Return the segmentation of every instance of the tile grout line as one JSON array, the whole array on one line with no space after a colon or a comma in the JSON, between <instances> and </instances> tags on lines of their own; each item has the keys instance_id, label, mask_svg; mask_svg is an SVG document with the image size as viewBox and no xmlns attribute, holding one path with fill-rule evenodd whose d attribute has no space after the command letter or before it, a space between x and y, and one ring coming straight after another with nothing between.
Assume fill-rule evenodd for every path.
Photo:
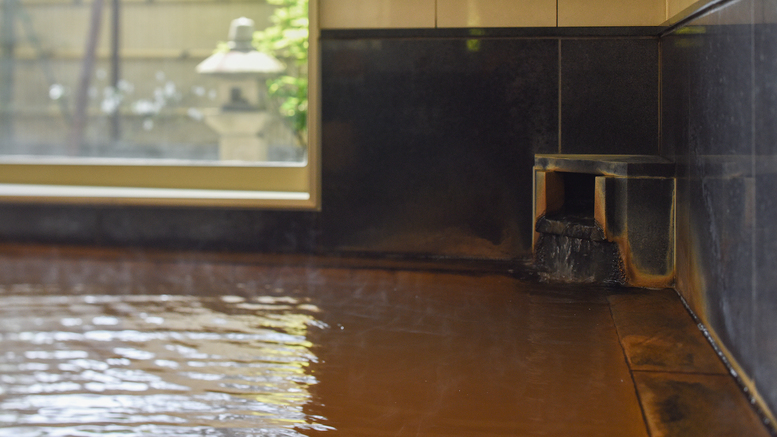
<instances>
[{"instance_id":1,"label":"tile grout line","mask_svg":"<svg viewBox=\"0 0 777 437\"><path fill-rule=\"evenodd\" d=\"M664 156L663 143L663 67L663 44L660 38L658 38L657 45L658 68L657 75L658 88L657 93L657 99L658 103L657 112L657 147L659 156Z\"/></svg>"},{"instance_id":2,"label":"tile grout line","mask_svg":"<svg viewBox=\"0 0 777 437\"><path fill-rule=\"evenodd\" d=\"M702 376L721 377L730 378L730 375L726 373L697 372L689 371L681 371L661 370L639 369L632 369L631 368L632 372L639 373L661 374L672 375L697 375Z\"/></svg>"},{"instance_id":3,"label":"tile grout line","mask_svg":"<svg viewBox=\"0 0 777 437\"><path fill-rule=\"evenodd\" d=\"M634 375L634 371L629 362L625 348L621 339L621 335L612 310L612 306L608 297L607 301L609 305L608 307L613 325L615 329L619 345L620 345L632 382L634 390L642 416L644 425L648 436L652 437L652 433L648 422L647 417L641 396L638 389Z\"/></svg>"},{"instance_id":4,"label":"tile grout line","mask_svg":"<svg viewBox=\"0 0 777 437\"><path fill-rule=\"evenodd\" d=\"M752 202L752 222L750 231L751 257L751 288L750 292L751 302L751 318L755 321L750 326L751 345L755 347L757 332L756 328L758 316L759 283L758 278L758 240L757 236L758 230L758 176L756 162L758 143L757 135L758 131L756 121L758 109L756 101L758 96L756 88L757 79L756 74L756 43L755 24L750 27L750 76L751 84L750 88L751 108L751 143L750 147L751 151L750 169L752 176L752 191L749 195ZM752 378L753 384L756 391L753 395L758 396L757 371L754 367ZM750 22L756 23L755 5L750 3Z\"/></svg>"},{"instance_id":5,"label":"tile grout line","mask_svg":"<svg viewBox=\"0 0 777 437\"><path fill-rule=\"evenodd\" d=\"M561 154L562 152L562 40L560 37L558 40L558 109L557 122L558 124L558 153Z\"/></svg>"}]
</instances>

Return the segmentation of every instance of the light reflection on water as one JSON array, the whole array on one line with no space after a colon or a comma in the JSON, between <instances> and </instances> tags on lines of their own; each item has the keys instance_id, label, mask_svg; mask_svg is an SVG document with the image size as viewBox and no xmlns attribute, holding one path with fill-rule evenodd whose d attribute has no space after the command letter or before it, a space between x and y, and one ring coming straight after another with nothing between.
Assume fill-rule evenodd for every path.
<instances>
[{"instance_id":1,"label":"light reflection on water","mask_svg":"<svg viewBox=\"0 0 777 437\"><path fill-rule=\"evenodd\" d=\"M211 297L152 295L31 295L27 289L0 290L0 436L87 436L113 434L125 436L144 435L167 436L211 435L216 436L299 436L304 429L325 430L324 418L306 415L302 407L310 400L309 387L318 382L306 369L316 358L306 337L309 329L326 329L326 325L313 317L318 308L305 300L284 296L261 296L248 299L238 296Z\"/></svg>"}]
</instances>

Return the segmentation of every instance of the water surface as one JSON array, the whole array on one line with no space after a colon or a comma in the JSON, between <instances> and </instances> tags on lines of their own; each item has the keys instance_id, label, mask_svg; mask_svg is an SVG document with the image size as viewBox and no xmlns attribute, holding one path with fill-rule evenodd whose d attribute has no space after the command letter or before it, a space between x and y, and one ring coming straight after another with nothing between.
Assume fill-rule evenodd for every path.
<instances>
[{"instance_id":1,"label":"water surface","mask_svg":"<svg viewBox=\"0 0 777 437\"><path fill-rule=\"evenodd\" d=\"M317 382L306 368L317 360L306 337L309 330L326 327L314 318L316 308L302 299L283 295L244 297L229 295L211 297L178 295L91 295L86 289L75 295L63 295L54 287L20 285L3 288L0 305L0 436L52 436L133 435L298 436L305 429L325 428L313 417L304 413L303 406L310 400L309 387Z\"/></svg>"},{"instance_id":2,"label":"water surface","mask_svg":"<svg viewBox=\"0 0 777 437\"><path fill-rule=\"evenodd\" d=\"M320 267L296 265L167 260L112 260L31 258L5 259L0 267L0 378L0 436L314 436L490 436L647 435L634 386L612 318L605 290L531 284L499 272Z\"/></svg>"}]
</instances>

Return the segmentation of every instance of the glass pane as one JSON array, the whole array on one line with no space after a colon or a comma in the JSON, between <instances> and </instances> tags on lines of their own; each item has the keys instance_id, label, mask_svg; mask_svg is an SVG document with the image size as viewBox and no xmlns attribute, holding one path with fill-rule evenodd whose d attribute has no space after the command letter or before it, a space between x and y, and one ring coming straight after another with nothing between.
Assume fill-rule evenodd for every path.
<instances>
[{"instance_id":1,"label":"glass pane","mask_svg":"<svg viewBox=\"0 0 777 437\"><path fill-rule=\"evenodd\" d=\"M212 165L259 165L263 162L285 162L302 163L306 161L308 0L225 1L213 0L0 0L0 161L110 161L156 163L192 163Z\"/></svg>"}]
</instances>

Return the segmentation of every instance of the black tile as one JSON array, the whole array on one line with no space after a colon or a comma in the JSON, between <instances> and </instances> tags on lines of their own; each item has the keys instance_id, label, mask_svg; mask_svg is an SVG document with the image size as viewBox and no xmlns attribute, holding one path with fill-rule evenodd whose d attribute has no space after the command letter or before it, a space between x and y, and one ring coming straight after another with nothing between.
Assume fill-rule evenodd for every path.
<instances>
[{"instance_id":1,"label":"black tile","mask_svg":"<svg viewBox=\"0 0 777 437\"><path fill-rule=\"evenodd\" d=\"M696 45L690 54L689 109L689 135L688 142L691 153L699 155L750 155L752 151L753 101L752 24L713 24L720 21L735 20L739 9L750 9L751 1L743 1L721 10L701 22L705 33L692 40Z\"/></svg>"},{"instance_id":2,"label":"black tile","mask_svg":"<svg viewBox=\"0 0 777 437\"><path fill-rule=\"evenodd\" d=\"M127 246L211 250L223 250L309 253L315 250L319 227L317 214L309 212L190 208L96 206L74 205L42 205L6 204L0 206L0 231L3 241L109 246Z\"/></svg>"},{"instance_id":3,"label":"black tile","mask_svg":"<svg viewBox=\"0 0 777 437\"><path fill-rule=\"evenodd\" d=\"M534 153L554 152L557 144L557 42L552 40L512 39L366 39L362 40L322 40L323 207L322 216L323 245L326 250L374 251L510 258L528 251L531 239L531 171Z\"/></svg>"},{"instance_id":4,"label":"black tile","mask_svg":"<svg viewBox=\"0 0 777 437\"><path fill-rule=\"evenodd\" d=\"M758 182L754 174L754 127L761 123L773 124L753 111L757 105L753 98L755 87L753 24L754 0L743 0L729 3L693 21L662 40L663 84L663 152L678 160L677 227L678 286L701 316L706 321L749 376L756 374L767 363L758 358L759 340L754 333L758 331L755 308L762 304L756 300L754 272L758 242L756 213ZM769 383L764 383L763 390L769 390Z\"/></svg>"},{"instance_id":5,"label":"black tile","mask_svg":"<svg viewBox=\"0 0 777 437\"><path fill-rule=\"evenodd\" d=\"M561 153L658 154L658 40L653 38L638 39L574 39L561 41Z\"/></svg>"},{"instance_id":6,"label":"black tile","mask_svg":"<svg viewBox=\"0 0 777 437\"><path fill-rule=\"evenodd\" d=\"M691 251L695 256L696 266L705 288L707 320L744 369L749 375L754 369L755 344L752 336L753 304L753 256L752 223L754 194L752 178L719 178L693 172L690 184L690 208L689 215L692 246Z\"/></svg>"},{"instance_id":7,"label":"black tile","mask_svg":"<svg viewBox=\"0 0 777 437\"><path fill-rule=\"evenodd\" d=\"M753 316L755 342L758 346L755 352L755 358L757 365L753 377L761 395L774 412L777 407L777 386L772 382L777 381L777 293L774 292L777 288L777 230L773 226L760 229L756 234L757 241L756 262L756 286L755 295L756 303Z\"/></svg>"},{"instance_id":8,"label":"black tile","mask_svg":"<svg viewBox=\"0 0 777 437\"><path fill-rule=\"evenodd\" d=\"M98 240L99 209L95 208L56 205L12 204L2 204L0 208L0 235L3 241L34 242L60 242L74 244L91 244Z\"/></svg>"},{"instance_id":9,"label":"black tile","mask_svg":"<svg viewBox=\"0 0 777 437\"><path fill-rule=\"evenodd\" d=\"M777 74L777 50L774 43L777 38L777 25L765 21L754 26L755 107L756 115L755 123L756 187L755 281L754 340L758 346L755 359L758 365L753 376L761 394L773 412L777 409L777 384L768 382L777 380L777 292L777 197L777 126L774 122L777 118L777 84L774 79ZM774 17L777 12L777 0L756 0L756 11L766 17Z\"/></svg>"},{"instance_id":10,"label":"black tile","mask_svg":"<svg viewBox=\"0 0 777 437\"><path fill-rule=\"evenodd\" d=\"M122 208L105 208L100 215L100 243L110 245L217 250L222 249L273 252L291 252L308 253L315 250L318 226L316 213L276 211L188 208L152 208L126 207Z\"/></svg>"},{"instance_id":11,"label":"black tile","mask_svg":"<svg viewBox=\"0 0 777 437\"><path fill-rule=\"evenodd\" d=\"M693 56L698 37L691 34L673 34L662 39L660 44L662 61L661 66L661 113L662 117L661 134L661 155L674 160L678 163L687 165L689 129L689 99L691 74L690 69L690 60Z\"/></svg>"},{"instance_id":12,"label":"black tile","mask_svg":"<svg viewBox=\"0 0 777 437\"><path fill-rule=\"evenodd\" d=\"M755 121L755 134L756 154L760 156L775 156L777 152L777 126L774 122L777 118L777 83L774 79L777 75L777 36L777 23L759 23L754 26L755 63L754 81L755 110L757 114ZM777 14L777 1L771 0L757 0L773 14Z\"/></svg>"},{"instance_id":13,"label":"black tile","mask_svg":"<svg viewBox=\"0 0 777 437\"><path fill-rule=\"evenodd\" d=\"M753 289L753 241L755 206L755 182L752 176L753 132L753 91L752 26L746 19L752 16L753 1L743 0L710 14L699 21L705 30L695 57L691 93L689 153L691 161L691 220L699 242L698 252L706 285L707 310L711 325L747 374L751 375L760 364L755 358L756 344L753 335L754 298Z\"/></svg>"}]
</instances>

